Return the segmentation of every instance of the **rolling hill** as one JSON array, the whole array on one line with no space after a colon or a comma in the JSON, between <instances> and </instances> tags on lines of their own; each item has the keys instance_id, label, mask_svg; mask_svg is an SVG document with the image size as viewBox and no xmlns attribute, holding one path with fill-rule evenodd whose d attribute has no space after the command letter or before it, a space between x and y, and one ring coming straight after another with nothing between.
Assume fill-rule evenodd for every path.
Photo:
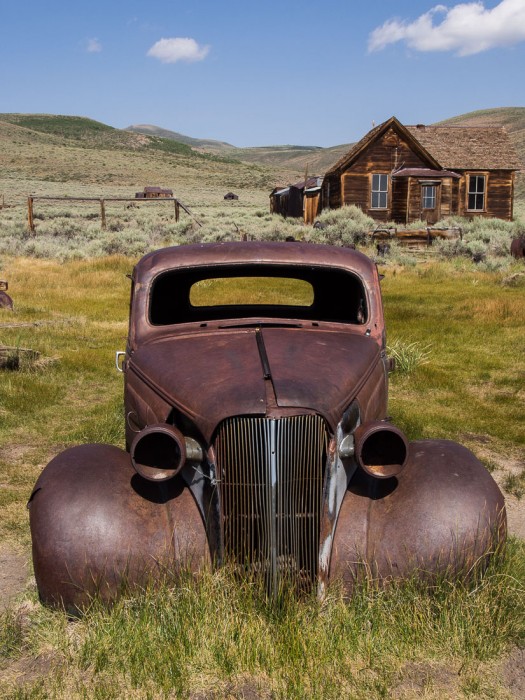
<instances>
[{"instance_id":1,"label":"rolling hill","mask_svg":"<svg viewBox=\"0 0 525 700\"><path fill-rule=\"evenodd\" d=\"M326 148L315 146L283 145L239 148L225 142L194 138L153 125L134 125L126 128L126 131L138 134L159 136L172 140L178 140L190 146L196 151L225 156L249 163L255 163L277 168L289 168L297 172L298 176L303 176L306 168L310 174L322 174L344 154L348 151L352 144L344 144Z\"/></svg>"}]
</instances>

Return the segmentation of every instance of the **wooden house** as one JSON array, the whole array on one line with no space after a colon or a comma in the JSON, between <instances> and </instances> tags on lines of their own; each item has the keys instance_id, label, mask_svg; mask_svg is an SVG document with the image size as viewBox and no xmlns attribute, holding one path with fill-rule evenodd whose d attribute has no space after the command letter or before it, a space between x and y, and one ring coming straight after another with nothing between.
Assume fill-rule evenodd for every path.
<instances>
[{"instance_id":1,"label":"wooden house","mask_svg":"<svg viewBox=\"0 0 525 700\"><path fill-rule=\"evenodd\" d=\"M335 208L345 205L356 205L376 221L393 221L404 224L420 220L433 224L446 216L481 217L495 217L507 220L512 220L515 174L522 166L506 131L498 127L418 126L404 126L394 116L385 122L374 128L362 139L325 174L322 189L322 208Z\"/></svg>"}]
</instances>

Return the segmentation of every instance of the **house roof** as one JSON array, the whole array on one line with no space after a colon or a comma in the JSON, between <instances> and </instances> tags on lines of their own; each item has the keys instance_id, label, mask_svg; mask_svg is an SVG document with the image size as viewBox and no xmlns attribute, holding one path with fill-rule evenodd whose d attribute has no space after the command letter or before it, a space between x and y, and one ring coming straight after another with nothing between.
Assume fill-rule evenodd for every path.
<instances>
[{"instance_id":1,"label":"house roof","mask_svg":"<svg viewBox=\"0 0 525 700\"><path fill-rule=\"evenodd\" d=\"M372 129L327 171L326 175L339 173L346 169L373 142L391 127L405 138L414 152L421 156L429 167L441 170L490 169L519 170L522 166L506 131L500 127L473 127L427 126L423 125L411 126L404 126L394 116Z\"/></svg>"},{"instance_id":2,"label":"house roof","mask_svg":"<svg viewBox=\"0 0 525 700\"><path fill-rule=\"evenodd\" d=\"M522 166L507 132L501 127L489 127L429 126L419 125L405 127L418 141L421 145L437 159L443 168L464 170L469 169L490 169L519 170Z\"/></svg>"}]
</instances>

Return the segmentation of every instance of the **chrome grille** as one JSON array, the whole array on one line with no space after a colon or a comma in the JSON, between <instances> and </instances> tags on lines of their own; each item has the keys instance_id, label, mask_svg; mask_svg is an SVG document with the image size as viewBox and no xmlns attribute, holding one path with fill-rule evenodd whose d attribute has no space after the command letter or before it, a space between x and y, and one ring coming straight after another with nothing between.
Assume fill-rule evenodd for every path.
<instances>
[{"instance_id":1,"label":"chrome grille","mask_svg":"<svg viewBox=\"0 0 525 700\"><path fill-rule=\"evenodd\" d=\"M315 579L317 572L324 467L326 459L328 435L323 419L315 415L302 415L277 419L253 418L231 418L220 425L215 445L221 495L225 556L254 571L262 573L270 589L276 591L285 579L302 588L308 588Z\"/></svg>"}]
</instances>

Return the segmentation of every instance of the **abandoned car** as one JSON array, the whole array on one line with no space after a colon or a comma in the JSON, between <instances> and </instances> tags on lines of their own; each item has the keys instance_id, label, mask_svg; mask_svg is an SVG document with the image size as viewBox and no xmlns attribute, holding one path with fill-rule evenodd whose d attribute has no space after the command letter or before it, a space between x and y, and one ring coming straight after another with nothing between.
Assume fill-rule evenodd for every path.
<instances>
[{"instance_id":1,"label":"abandoned car","mask_svg":"<svg viewBox=\"0 0 525 700\"><path fill-rule=\"evenodd\" d=\"M240 242L166 248L144 256L133 270L127 350L117 353L117 367L123 371L127 449L97 443L67 449L49 462L36 483L29 504L35 574L41 600L78 611L96 594L109 601L118 596L124 584L138 585L184 566L194 571L228 562L262 579L270 593L287 581L302 591L323 591L330 580L339 579L349 595L362 572L383 579L447 572L458 575L496 547L506 535L504 499L488 471L465 447L447 440L408 441L387 415L388 356L377 265L358 251L313 244Z\"/></svg>"}]
</instances>

